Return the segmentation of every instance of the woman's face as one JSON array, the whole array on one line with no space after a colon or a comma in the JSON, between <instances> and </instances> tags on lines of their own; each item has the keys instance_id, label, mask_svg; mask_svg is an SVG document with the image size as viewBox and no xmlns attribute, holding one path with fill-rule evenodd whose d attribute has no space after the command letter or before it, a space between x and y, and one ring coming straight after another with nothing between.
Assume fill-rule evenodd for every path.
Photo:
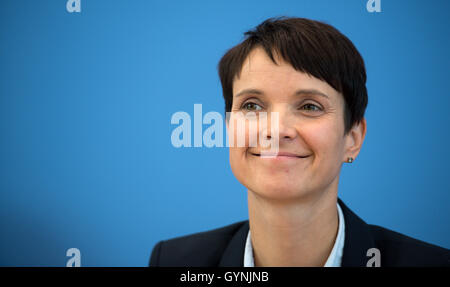
<instances>
[{"instance_id":1,"label":"woman's face","mask_svg":"<svg viewBox=\"0 0 450 287\"><path fill-rule=\"evenodd\" d=\"M279 65L274 64L262 48L255 48L249 55L244 63L240 77L234 80L232 112L241 112L245 114L251 112L267 112L270 124L270 112L278 112L279 126L279 153L289 153L296 156L260 157L261 151L265 149L258 145L248 146L249 128L245 129L247 140L244 147L230 147L230 162L233 173L240 182L250 190L264 197L275 199L286 199L301 198L326 190L332 186L337 187L341 165L350 156L355 158L360 149L353 146L359 142L354 140L354 132L344 136L344 97L325 82L301 72L297 71L288 63L276 58ZM249 89L260 91L242 92ZM365 133L365 122L364 120L363 138Z\"/></svg>"}]
</instances>

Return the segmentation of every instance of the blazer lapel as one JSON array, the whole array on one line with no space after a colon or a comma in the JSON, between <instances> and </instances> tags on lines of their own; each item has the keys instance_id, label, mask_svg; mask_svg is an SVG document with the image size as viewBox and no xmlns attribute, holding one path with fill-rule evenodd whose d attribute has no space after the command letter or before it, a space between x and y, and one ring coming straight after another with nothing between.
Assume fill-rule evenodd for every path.
<instances>
[{"instance_id":1,"label":"blazer lapel","mask_svg":"<svg viewBox=\"0 0 450 287\"><path fill-rule=\"evenodd\" d=\"M243 267L244 253L246 240L249 229L249 222L245 221L243 224L233 236L225 250L219 263L219 267Z\"/></svg>"},{"instance_id":2,"label":"blazer lapel","mask_svg":"<svg viewBox=\"0 0 450 287\"><path fill-rule=\"evenodd\" d=\"M341 267L365 267L369 258L367 255L367 251L371 248L376 247L375 242L370 232L369 226L346 206L339 198L338 202L344 214L345 226L345 237L343 255L341 263Z\"/></svg>"}]
</instances>

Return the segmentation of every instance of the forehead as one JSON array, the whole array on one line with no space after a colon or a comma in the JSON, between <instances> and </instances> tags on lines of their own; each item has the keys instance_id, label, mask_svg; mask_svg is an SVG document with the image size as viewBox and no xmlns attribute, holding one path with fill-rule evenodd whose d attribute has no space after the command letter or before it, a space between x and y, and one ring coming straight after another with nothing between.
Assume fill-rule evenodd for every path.
<instances>
[{"instance_id":1,"label":"forehead","mask_svg":"<svg viewBox=\"0 0 450 287\"><path fill-rule=\"evenodd\" d=\"M236 77L233 83L233 96L243 89L252 88L263 90L265 93L273 95L288 95L299 89L315 89L330 96L330 98L339 98L339 93L327 83L307 74L296 70L288 63L274 53L274 57L277 63L274 63L262 48L258 47L251 51L245 60L239 78Z\"/></svg>"}]
</instances>

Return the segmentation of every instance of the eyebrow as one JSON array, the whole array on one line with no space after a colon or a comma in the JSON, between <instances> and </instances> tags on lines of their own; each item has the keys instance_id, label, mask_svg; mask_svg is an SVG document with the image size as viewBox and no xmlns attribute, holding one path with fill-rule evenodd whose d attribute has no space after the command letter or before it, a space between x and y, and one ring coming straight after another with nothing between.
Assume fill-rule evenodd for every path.
<instances>
[{"instance_id":1,"label":"eyebrow","mask_svg":"<svg viewBox=\"0 0 450 287\"><path fill-rule=\"evenodd\" d=\"M316 95L324 97L328 99L330 99L329 96L315 89L300 89L295 92L294 95ZM241 96L245 94L249 94L264 95L264 92L258 89L250 88L249 89L245 89L236 94L235 98Z\"/></svg>"}]
</instances>

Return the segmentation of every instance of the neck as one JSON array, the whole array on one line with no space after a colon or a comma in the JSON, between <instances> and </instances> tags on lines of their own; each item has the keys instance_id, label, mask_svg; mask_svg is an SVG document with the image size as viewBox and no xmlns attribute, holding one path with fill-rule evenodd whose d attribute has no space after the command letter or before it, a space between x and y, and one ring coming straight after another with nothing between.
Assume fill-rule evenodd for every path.
<instances>
[{"instance_id":1,"label":"neck","mask_svg":"<svg viewBox=\"0 0 450 287\"><path fill-rule=\"evenodd\" d=\"M248 189L249 218L254 259L255 266L323 266L327 259L333 247L338 229L337 192L337 185L315 197L289 201L279 201L263 197Z\"/></svg>"}]
</instances>

